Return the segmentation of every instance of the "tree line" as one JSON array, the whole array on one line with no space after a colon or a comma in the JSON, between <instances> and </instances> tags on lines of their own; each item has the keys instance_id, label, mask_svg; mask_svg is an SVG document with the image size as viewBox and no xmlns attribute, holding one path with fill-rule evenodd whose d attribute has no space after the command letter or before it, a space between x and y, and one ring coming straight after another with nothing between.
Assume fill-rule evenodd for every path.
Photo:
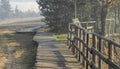
<instances>
[{"instance_id":1,"label":"tree line","mask_svg":"<svg viewBox=\"0 0 120 69\"><path fill-rule=\"evenodd\" d=\"M115 18L115 14L118 19L120 11L120 8L118 11L118 9L120 6L120 1L118 0L76 0L76 2L77 10L76 8L77 14L77 18L81 21L79 22L86 21L96 21L95 32L101 34L101 35L105 35L105 28L106 22L106 18L109 18L109 15L112 15L111 18ZM45 18L44 22L48 25L51 31L58 33L62 33L67 31L68 30L67 27L68 29L68 24L71 23L73 18L75 18L75 9L74 11L75 7L75 0L37 0L37 2L39 5L40 11L41 9L42 14ZM117 11L114 11L115 10Z\"/></svg>"},{"instance_id":2,"label":"tree line","mask_svg":"<svg viewBox=\"0 0 120 69\"><path fill-rule=\"evenodd\" d=\"M22 11L18 9L17 4L16 7L13 11L11 8L10 1L8 0L0 0L0 20L8 18L13 18L20 17L18 18L23 17L34 17L39 16L39 13L37 13L34 11L29 10L25 12L22 12Z\"/></svg>"}]
</instances>

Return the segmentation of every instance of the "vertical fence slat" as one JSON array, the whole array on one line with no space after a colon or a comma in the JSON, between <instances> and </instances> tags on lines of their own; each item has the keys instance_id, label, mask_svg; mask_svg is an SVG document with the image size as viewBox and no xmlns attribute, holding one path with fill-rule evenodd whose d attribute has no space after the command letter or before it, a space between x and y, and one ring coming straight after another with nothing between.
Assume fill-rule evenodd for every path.
<instances>
[{"instance_id":1,"label":"vertical fence slat","mask_svg":"<svg viewBox=\"0 0 120 69\"><path fill-rule=\"evenodd\" d=\"M82 32L80 28L79 33L79 39L83 38L80 36L82 36L81 33ZM80 40L79 43L79 49L81 53L81 48L82 50L81 46L82 47ZM81 63L81 54L79 52L79 60Z\"/></svg>"},{"instance_id":2,"label":"vertical fence slat","mask_svg":"<svg viewBox=\"0 0 120 69\"><path fill-rule=\"evenodd\" d=\"M88 48L89 47L89 34L87 32L87 35L86 42ZM88 49L87 47L86 52L86 56L88 59ZM86 62L86 69L88 69L88 62Z\"/></svg>"},{"instance_id":3,"label":"vertical fence slat","mask_svg":"<svg viewBox=\"0 0 120 69\"><path fill-rule=\"evenodd\" d=\"M70 24L70 31L69 29L70 34L69 43L70 41L69 48L72 46L72 26Z\"/></svg>"},{"instance_id":4,"label":"vertical fence slat","mask_svg":"<svg viewBox=\"0 0 120 69\"><path fill-rule=\"evenodd\" d=\"M112 45L109 41L108 43L108 59L111 60L112 60ZM108 64L108 69L112 69L110 64L109 66Z\"/></svg>"},{"instance_id":5,"label":"vertical fence slat","mask_svg":"<svg viewBox=\"0 0 120 69\"><path fill-rule=\"evenodd\" d=\"M80 33L79 35L80 30L81 29L77 28L77 37L79 40L80 37ZM77 56L77 60L80 61L79 59L80 55L80 52L78 50ZM80 48L79 42L80 43L78 39L77 41L77 46L80 51L79 47Z\"/></svg>"},{"instance_id":6,"label":"vertical fence slat","mask_svg":"<svg viewBox=\"0 0 120 69\"><path fill-rule=\"evenodd\" d=\"M68 29L67 40L67 45L70 46L70 38L71 32L70 34L71 28L70 30L70 25L69 23Z\"/></svg>"},{"instance_id":7,"label":"vertical fence slat","mask_svg":"<svg viewBox=\"0 0 120 69\"><path fill-rule=\"evenodd\" d=\"M79 27L75 27L75 41L74 39L75 43L74 41L76 47L78 47L78 38L77 40L78 37L78 33L77 35L78 31L77 32L78 28ZM75 56L77 59L77 55L78 51L75 47Z\"/></svg>"},{"instance_id":8,"label":"vertical fence slat","mask_svg":"<svg viewBox=\"0 0 120 69\"><path fill-rule=\"evenodd\" d=\"M91 47L95 49L95 35L93 33L92 38L92 44L93 46ZM92 60L95 64L95 55L93 51L92 53L93 57Z\"/></svg>"},{"instance_id":9,"label":"vertical fence slat","mask_svg":"<svg viewBox=\"0 0 120 69\"><path fill-rule=\"evenodd\" d=\"M75 26L72 26L72 33L73 31L72 40L72 46L73 44L72 48L73 56L75 53L74 43L75 41L74 42L75 39Z\"/></svg>"},{"instance_id":10,"label":"vertical fence slat","mask_svg":"<svg viewBox=\"0 0 120 69\"><path fill-rule=\"evenodd\" d=\"M114 49L113 51L112 46L113 48L116 44L116 47L119 47L120 45L101 36L94 33L90 33L83 28L79 28L78 26L72 24L71 23L69 27L68 40L69 48L71 49L74 54L76 54L76 58L80 61L81 64L82 62L84 68L85 67L87 69L89 69L89 65L91 69L102 69L102 60L105 64L106 62L108 66L108 69L120 69L120 67L113 62L112 63L113 59L112 61L113 58L112 55L114 55L113 53ZM104 43L101 41L104 41L108 43L107 46L108 44L107 50L108 48L107 52L108 50L108 54L105 56L102 51L102 46L105 46L101 44ZM89 61L89 57L90 53L92 56L92 58L90 58L91 61ZM92 39L91 42L89 38L91 37L91 36L92 34ZM90 46L89 48L89 45L92 45L92 49ZM98 60L95 59L98 57ZM92 40L92 44L91 43Z\"/></svg>"},{"instance_id":11,"label":"vertical fence slat","mask_svg":"<svg viewBox=\"0 0 120 69\"><path fill-rule=\"evenodd\" d=\"M99 48L98 49L101 54L101 38L98 38L99 42L98 41L98 46ZM101 58L99 56L98 64L98 68L101 69Z\"/></svg>"},{"instance_id":12,"label":"vertical fence slat","mask_svg":"<svg viewBox=\"0 0 120 69\"><path fill-rule=\"evenodd\" d=\"M83 42L85 42L85 34L86 36L84 29L83 31L83 35L82 33L83 37ZM85 48L83 43L82 44L83 50L82 51L84 55L85 53ZM83 56L83 58L82 63L85 68L85 61Z\"/></svg>"}]
</instances>

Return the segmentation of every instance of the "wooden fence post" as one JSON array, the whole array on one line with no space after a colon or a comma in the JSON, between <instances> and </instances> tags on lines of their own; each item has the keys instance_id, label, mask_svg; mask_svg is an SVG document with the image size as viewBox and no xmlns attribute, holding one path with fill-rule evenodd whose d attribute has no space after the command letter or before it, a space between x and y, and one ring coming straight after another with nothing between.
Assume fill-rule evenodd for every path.
<instances>
[{"instance_id":1,"label":"wooden fence post","mask_svg":"<svg viewBox=\"0 0 120 69\"><path fill-rule=\"evenodd\" d=\"M72 44L71 40L72 42L72 25L70 23L69 28L70 26L69 30L70 34L69 36L70 36L69 40L70 44L69 42L69 48L71 48Z\"/></svg>"},{"instance_id":2,"label":"wooden fence post","mask_svg":"<svg viewBox=\"0 0 120 69\"><path fill-rule=\"evenodd\" d=\"M98 40L98 50L101 54L101 47L102 49L101 44L101 38L97 38ZM101 69L101 58L99 56L98 64L98 68Z\"/></svg>"},{"instance_id":3,"label":"wooden fence post","mask_svg":"<svg viewBox=\"0 0 120 69\"><path fill-rule=\"evenodd\" d=\"M87 59L88 58L88 54L89 42L89 33L87 33L86 43L87 45L86 54ZM88 69L88 62L86 62L86 69Z\"/></svg>"},{"instance_id":4,"label":"wooden fence post","mask_svg":"<svg viewBox=\"0 0 120 69\"><path fill-rule=\"evenodd\" d=\"M83 42L86 42L85 41L85 32L84 29L82 33L83 37ZM83 43L82 44L82 51L85 56L85 48ZM85 61L83 56L82 63L85 68Z\"/></svg>"},{"instance_id":5,"label":"wooden fence post","mask_svg":"<svg viewBox=\"0 0 120 69\"><path fill-rule=\"evenodd\" d=\"M93 44L92 48L95 49L96 42L95 35L94 33L92 36L92 44L93 42L92 46ZM92 54L93 58L92 56L92 61L95 65L96 62L95 61L96 58L94 57L96 56L93 50L92 49Z\"/></svg>"},{"instance_id":6,"label":"wooden fence post","mask_svg":"<svg viewBox=\"0 0 120 69\"><path fill-rule=\"evenodd\" d=\"M80 27L79 34L79 39L83 38L82 37L82 31ZM79 49L81 53L82 50L82 44L79 40ZM81 58L81 54L79 52L79 59L80 63L82 63Z\"/></svg>"},{"instance_id":7,"label":"wooden fence post","mask_svg":"<svg viewBox=\"0 0 120 69\"><path fill-rule=\"evenodd\" d=\"M70 36L71 34L70 23L68 27L67 39L67 45L70 46L70 39L71 37Z\"/></svg>"},{"instance_id":8,"label":"wooden fence post","mask_svg":"<svg viewBox=\"0 0 120 69\"><path fill-rule=\"evenodd\" d=\"M77 40L78 36L78 27L76 25L75 29L75 33L74 38L75 36L74 40L75 46L78 47L78 38ZM78 52L76 48L75 49L75 56L77 59L77 54Z\"/></svg>"},{"instance_id":9,"label":"wooden fence post","mask_svg":"<svg viewBox=\"0 0 120 69\"><path fill-rule=\"evenodd\" d=\"M110 42L108 42L108 59L111 60L112 60L112 46ZM108 65L108 69L112 69L110 65Z\"/></svg>"}]
</instances>

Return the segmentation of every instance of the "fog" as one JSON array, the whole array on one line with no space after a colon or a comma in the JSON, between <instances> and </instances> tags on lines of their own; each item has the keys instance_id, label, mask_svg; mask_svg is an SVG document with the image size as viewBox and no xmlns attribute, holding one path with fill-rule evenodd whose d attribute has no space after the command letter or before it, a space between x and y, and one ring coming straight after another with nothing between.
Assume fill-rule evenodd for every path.
<instances>
[{"instance_id":1,"label":"fog","mask_svg":"<svg viewBox=\"0 0 120 69\"><path fill-rule=\"evenodd\" d=\"M12 9L15 9L16 5L18 6L18 9L24 12L29 11L27 10L31 9L31 11L39 12L38 5L36 2L12 2L11 0L10 4Z\"/></svg>"},{"instance_id":2,"label":"fog","mask_svg":"<svg viewBox=\"0 0 120 69\"><path fill-rule=\"evenodd\" d=\"M31 17L38 17L40 13L39 12L38 5L35 0L0 0L0 11L1 9L0 14L0 20L11 18L16 18Z\"/></svg>"}]
</instances>

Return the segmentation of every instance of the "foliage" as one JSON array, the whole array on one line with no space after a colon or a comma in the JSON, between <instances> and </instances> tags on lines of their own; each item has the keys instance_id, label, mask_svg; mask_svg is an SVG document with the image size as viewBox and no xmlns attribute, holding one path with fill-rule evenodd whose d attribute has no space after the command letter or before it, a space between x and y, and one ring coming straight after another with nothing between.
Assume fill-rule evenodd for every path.
<instances>
[{"instance_id":1,"label":"foliage","mask_svg":"<svg viewBox=\"0 0 120 69\"><path fill-rule=\"evenodd\" d=\"M98 27L99 27L98 24L99 21L100 23L100 28L101 26L100 33L100 34L104 36L106 34L105 31L106 20L108 13L109 12L111 12L108 10L112 9L110 8L114 6L112 5L114 5L116 0L92 0L93 6L94 4L93 8L94 12L93 13L95 21L97 22L96 27L96 31L95 32L99 31L98 30L97 26Z\"/></svg>"},{"instance_id":2,"label":"foliage","mask_svg":"<svg viewBox=\"0 0 120 69\"><path fill-rule=\"evenodd\" d=\"M11 14L11 10L9 2L9 0L1 0L0 3L0 18L3 19L8 18Z\"/></svg>"},{"instance_id":3,"label":"foliage","mask_svg":"<svg viewBox=\"0 0 120 69\"><path fill-rule=\"evenodd\" d=\"M24 12L23 13L20 9L19 11L17 4L15 10L13 10L12 15L9 17L13 18L17 18L30 17L38 17L39 16L39 12L32 11L29 9L28 11Z\"/></svg>"},{"instance_id":4,"label":"foliage","mask_svg":"<svg viewBox=\"0 0 120 69\"><path fill-rule=\"evenodd\" d=\"M51 31L58 33L66 32L67 30L68 23L71 23L73 18L75 17L74 2L76 1L72 0L37 0L37 1L40 6L40 10L42 11L42 15L45 17L46 23L49 27ZM89 8L92 8L88 5L91 5L89 0L80 1L82 0L77 0L77 7L78 5L77 10L77 17L78 19L79 17L80 21L84 21L89 20L87 21L91 20L91 13Z\"/></svg>"},{"instance_id":5,"label":"foliage","mask_svg":"<svg viewBox=\"0 0 120 69\"><path fill-rule=\"evenodd\" d=\"M28 17L39 17L39 15L40 17L39 12L37 12L29 10L25 12L20 11L17 7L14 11L13 15L10 17L15 18L21 18L25 17L23 18Z\"/></svg>"},{"instance_id":6,"label":"foliage","mask_svg":"<svg viewBox=\"0 0 120 69\"><path fill-rule=\"evenodd\" d=\"M38 17L39 15L40 14L34 11L29 10L25 12L23 12L20 10L19 10L17 6L16 6L15 10L11 10L11 6L9 2L11 0L0 0L0 20L3 19L12 18L16 18L29 17Z\"/></svg>"},{"instance_id":7,"label":"foliage","mask_svg":"<svg viewBox=\"0 0 120 69\"><path fill-rule=\"evenodd\" d=\"M67 31L68 22L69 24L71 22L73 17L74 17L74 14L71 15L72 12L73 14L73 10L72 9L74 5L72 5L72 1L66 0L39 0L38 4L41 6L40 8L42 12L42 14L45 18L46 23L49 27L51 31L58 33L61 33L62 31L62 33Z\"/></svg>"},{"instance_id":8,"label":"foliage","mask_svg":"<svg viewBox=\"0 0 120 69\"><path fill-rule=\"evenodd\" d=\"M75 14L74 15L75 11L74 9L75 0L50 0L51 1L47 0L37 0L37 1L40 6L40 10L42 11L42 15L45 17L45 21L48 26L49 26L52 31L56 32L67 31L68 22L69 23L71 23L73 18L74 18ZM109 11L110 13L114 13L113 12L109 10L120 0L76 0L77 1L76 6L77 4L77 18L79 18L80 22L83 21L89 21L93 20L96 21L95 32L98 33L99 33L104 36L105 35L105 31L106 19L108 15Z\"/></svg>"}]
</instances>

